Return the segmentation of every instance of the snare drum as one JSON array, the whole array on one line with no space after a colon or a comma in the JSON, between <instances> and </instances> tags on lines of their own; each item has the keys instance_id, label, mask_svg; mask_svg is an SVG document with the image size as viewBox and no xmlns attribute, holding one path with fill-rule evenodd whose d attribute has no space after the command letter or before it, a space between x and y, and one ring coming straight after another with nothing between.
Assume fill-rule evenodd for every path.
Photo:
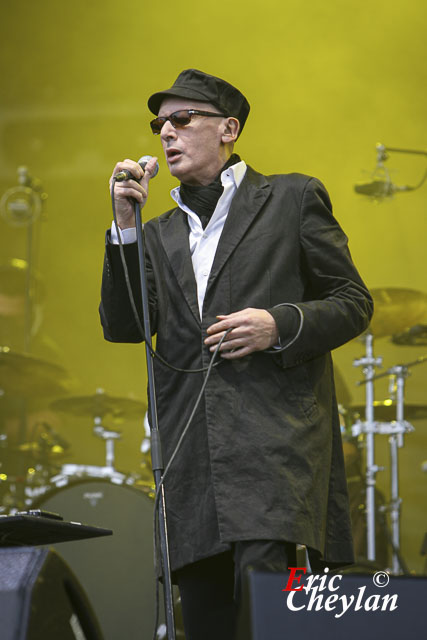
<instances>
[{"instance_id":1,"label":"snare drum","mask_svg":"<svg viewBox=\"0 0 427 640\"><path fill-rule=\"evenodd\" d=\"M111 467L90 465L70 464L63 464L59 473L50 479L50 483L57 488L62 487L76 480L85 479L105 479L115 484L134 484L135 476L126 475L116 470Z\"/></svg>"},{"instance_id":2,"label":"snare drum","mask_svg":"<svg viewBox=\"0 0 427 640\"><path fill-rule=\"evenodd\" d=\"M113 536L63 543L54 546L69 565L81 583L98 618L105 640L116 640L120 638L128 640L139 640L152 637L155 618L155 581L153 563L153 500L148 496L149 489L144 490L116 483L111 478L90 478L72 479L68 477L66 486L55 487L33 503L33 507L59 513L66 520L113 529ZM66 474L57 477L58 483Z\"/></svg>"}]
</instances>

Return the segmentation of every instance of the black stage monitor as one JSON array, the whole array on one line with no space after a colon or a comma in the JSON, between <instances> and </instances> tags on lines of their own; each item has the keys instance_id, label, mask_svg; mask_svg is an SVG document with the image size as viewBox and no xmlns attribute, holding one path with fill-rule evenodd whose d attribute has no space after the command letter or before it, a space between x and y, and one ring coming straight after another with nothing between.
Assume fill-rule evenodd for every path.
<instances>
[{"instance_id":1,"label":"black stage monitor","mask_svg":"<svg viewBox=\"0 0 427 640\"><path fill-rule=\"evenodd\" d=\"M24 548L0 548L0 640L102 640L102 635L87 598L78 581L65 563L55 551L44 548L25 547Z\"/></svg>"},{"instance_id":2,"label":"black stage monitor","mask_svg":"<svg viewBox=\"0 0 427 640\"><path fill-rule=\"evenodd\" d=\"M305 576L301 570L295 572L291 583L288 574L251 572L249 579L249 591L244 602L246 623L240 628L239 640L288 640L292 638L315 640L377 640L383 638L389 640L400 640L409 636L415 640L427 639L427 619L425 613L427 598L427 577L402 577L390 576L381 570L374 574L358 574ZM286 589L298 589L302 586L308 587L300 591L291 591Z\"/></svg>"}]
</instances>

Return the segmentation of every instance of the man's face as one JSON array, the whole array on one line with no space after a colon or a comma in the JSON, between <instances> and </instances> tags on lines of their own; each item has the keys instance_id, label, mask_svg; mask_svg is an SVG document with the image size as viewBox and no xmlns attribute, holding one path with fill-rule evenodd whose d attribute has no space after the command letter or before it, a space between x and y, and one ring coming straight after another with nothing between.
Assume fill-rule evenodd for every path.
<instances>
[{"instance_id":1,"label":"man's face","mask_svg":"<svg viewBox=\"0 0 427 640\"><path fill-rule=\"evenodd\" d=\"M170 121L166 121L162 128L160 135L163 148L170 172L175 177L186 184L193 185L205 185L210 183L216 176L226 161L225 147L222 140L224 129L225 118L214 118L194 115L189 124L182 128L174 128ZM166 98L161 105L158 115L162 117L168 116L177 111L185 109L197 109L214 113L219 113L218 109L208 103L179 98Z\"/></svg>"}]
</instances>

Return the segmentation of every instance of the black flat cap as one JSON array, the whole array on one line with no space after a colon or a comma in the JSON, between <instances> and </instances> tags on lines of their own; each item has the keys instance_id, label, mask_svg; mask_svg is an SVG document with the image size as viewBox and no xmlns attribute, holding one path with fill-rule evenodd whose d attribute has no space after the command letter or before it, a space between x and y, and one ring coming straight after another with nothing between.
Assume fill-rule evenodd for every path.
<instances>
[{"instance_id":1,"label":"black flat cap","mask_svg":"<svg viewBox=\"0 0 427 640\"><path fill-rule=\"evenodd\" d=\"M241 132L249 114L250 106L244 95L236 88L227 82L219 78L195 69L188 69L181 72L170 89L157 92L150 97L148 101L148 106L151 112L157 115L163 100L167 97L178 97L210 103L217 107L224 114L237 118L240 123L240 132Z\"/></svg>"}]
</instances>

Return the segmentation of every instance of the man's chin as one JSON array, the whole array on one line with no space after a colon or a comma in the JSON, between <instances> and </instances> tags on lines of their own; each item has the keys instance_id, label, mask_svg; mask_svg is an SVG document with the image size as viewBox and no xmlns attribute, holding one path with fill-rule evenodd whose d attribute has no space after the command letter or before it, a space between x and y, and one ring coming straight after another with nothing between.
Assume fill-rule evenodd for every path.
<instances>
[{"instance_id":1,"label":"man's chin","mask_svg":"<svg viewBox=\"0 0 427 640\"><path fill-rule=\"evenodd\" d=\"M182 167L180 162L177 162L169 164L168 162L168 167L171 175L181 181L183 181L186 174L185 168Z\"/></svg>"},{"instance_id":2,"label":"man's chin","mask_svg":"<svg viewBox=\"0 0 427 640\"><path fill-rule=\"evenodd\" d=\"M168 162L168 167L171 175L177 179L181 182L185 184L197 186L203 184L199 181L198 177L198 173L195 172L195 167L189 162L186 163L181 157L178 161L171 163Z\"/></svg>"}]
</instances>

